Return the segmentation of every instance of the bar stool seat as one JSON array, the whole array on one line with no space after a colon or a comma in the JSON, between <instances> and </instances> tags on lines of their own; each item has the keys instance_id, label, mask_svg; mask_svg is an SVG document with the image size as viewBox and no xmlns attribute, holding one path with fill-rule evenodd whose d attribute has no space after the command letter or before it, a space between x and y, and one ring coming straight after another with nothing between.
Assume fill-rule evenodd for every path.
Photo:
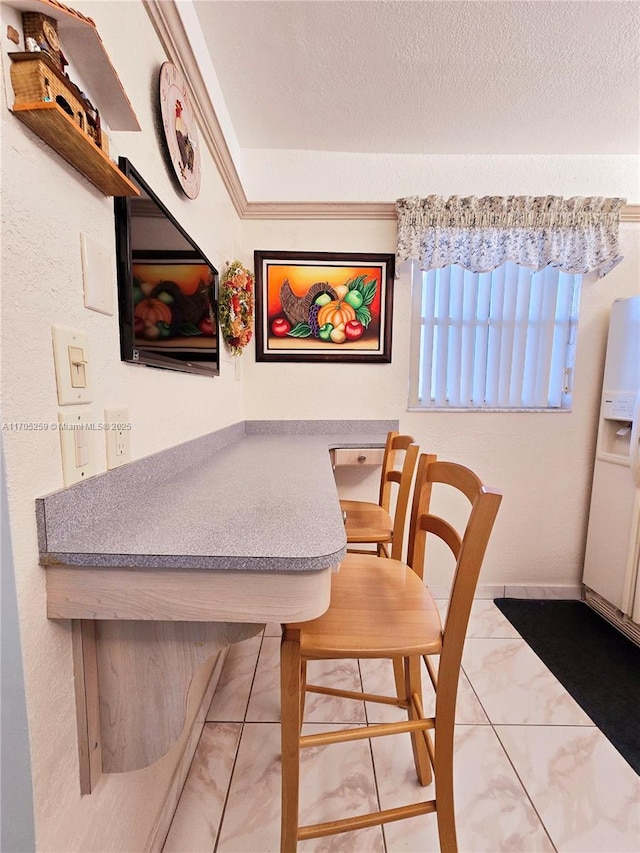
<instances>
[{"instance_id":1,"label":"bar stool seat","mask_svg":"<svg viewBox=\"0 0 640 853\"><path fill-rule=\"evenodd\" d=\"M431 595L417 574L409 567L394 560L357 554L347 554L332 584L330 608L323 616L308 622L287 624L287 631L300 630L300 652L307 660L322 659L380 658L440 653L442 646L442 628L439 612ZM398 620L398 601L402 601L403 618ZM358 601L366 605L359 608Z\"/></svg>"},{"instance_id":2,"label":"bar stool seat","mask_svg":"<svg viewBox=\"0 0 640 853\"><path fill-rule=\"evenodd\" d=\"M354 500L341 500L340 505L345 517L345 528L348 546L354 544L369 544L377 546L376 551L378 555L400 559L402 550L407 511L411 492L411 486L419 451L412 436L403 435L391 430L387 437L383 459L378 503ZM395 509L391 515L392 493L395 488ZM362 553L361 549L347 548L354 553Z\"/></svg>"}]
</instances>

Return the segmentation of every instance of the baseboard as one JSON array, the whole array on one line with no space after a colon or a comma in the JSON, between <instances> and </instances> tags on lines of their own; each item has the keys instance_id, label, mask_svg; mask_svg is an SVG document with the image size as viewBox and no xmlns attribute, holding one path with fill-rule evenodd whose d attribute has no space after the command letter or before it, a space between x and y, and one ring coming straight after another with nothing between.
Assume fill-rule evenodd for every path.
<instances>
[{"instance_id":1,"label":"baseboard","mask_svg":"<svg viewBox=\"0 0 640 853\"><path fill-rule=\"evenodd\" d=\"M547 599L580 600L582 596L582 588L581 584L569 585L535 585L521 584L497 585L487 584L477 586L474 598L478 600L484 600L504 597L526 599ZM429 590L435 599L449 599L449 586L435 584L429 586Z\"/></svg>"},{"instance_id":2,"label":"baseboard","mask_svg":"<svg viewBox=\"0 0 640 853\"><path fill-rule=\"evenodd\" d=\"M479 585L476 589L474 598L479 599L492 599L500 597L504 597L504 585ZM436 599L449 599L450 589L449 585L434 584L429 584L428 588L432 596Z\"/></svg>"},{"instance_id":3,"label":"baseboard","mask_svg":"<svg viewBox=\"0 0 640 853\"><path fill-rule=\"evenodd\" d=\"M560 585L536 585L520 584L513 585L509 584L504 586L504 597L510 598L531 599L581 600L582 596L582 584Z\"/></svg>"}]
</instances>

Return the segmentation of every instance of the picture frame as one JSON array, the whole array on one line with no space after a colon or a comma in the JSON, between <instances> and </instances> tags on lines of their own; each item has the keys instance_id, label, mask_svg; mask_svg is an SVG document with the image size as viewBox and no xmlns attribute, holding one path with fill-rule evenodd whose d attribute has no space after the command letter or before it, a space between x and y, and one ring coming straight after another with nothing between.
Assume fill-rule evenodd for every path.
<instances>
[{"instance_id":1,"label":"picture frame","mask_svg":"<svg viewBox=\"0 0 640 853\"><path fill-rule=\"evenodd\" d=\"M311 362L390 363L395 255L388 253L358 253L302 252L254 250L256 322L256 362Z\"/></svg>"}]
</instances>

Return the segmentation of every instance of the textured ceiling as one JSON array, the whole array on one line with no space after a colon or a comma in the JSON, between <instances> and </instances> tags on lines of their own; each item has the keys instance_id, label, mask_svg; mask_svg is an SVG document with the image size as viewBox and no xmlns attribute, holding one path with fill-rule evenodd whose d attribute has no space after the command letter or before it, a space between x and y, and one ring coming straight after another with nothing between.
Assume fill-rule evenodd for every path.
<instances>
[{"instance_id":1,"label":"textured ceiling","mask_svg":"<svg viewBox=\"0 0 640 853\"><path fill-rule=\"evenodd\" d=\"M640 2L608 0L524 0L469 0L256 0L194 0L197 13L241 148L420 154L637 154L639 149Z\"/></svg>"}]
</instances>

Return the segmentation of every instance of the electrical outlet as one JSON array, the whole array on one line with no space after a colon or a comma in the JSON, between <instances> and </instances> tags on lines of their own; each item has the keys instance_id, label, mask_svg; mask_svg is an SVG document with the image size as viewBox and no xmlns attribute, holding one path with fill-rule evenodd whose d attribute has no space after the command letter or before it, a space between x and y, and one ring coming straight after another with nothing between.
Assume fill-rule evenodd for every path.
<instances>
[{"instance_id":1,"label":"electrical outlet","mask_svg":"<svg viewBox=\"0 0 640 853\"><path fill-rule=\"evenodd\" d=\"M130 428L129 411L125 408L114 408L104 410L106 428L107 469L112 469L120 466L130 461L131 450L130 445Z\"/></svg>"}]
</instances>

